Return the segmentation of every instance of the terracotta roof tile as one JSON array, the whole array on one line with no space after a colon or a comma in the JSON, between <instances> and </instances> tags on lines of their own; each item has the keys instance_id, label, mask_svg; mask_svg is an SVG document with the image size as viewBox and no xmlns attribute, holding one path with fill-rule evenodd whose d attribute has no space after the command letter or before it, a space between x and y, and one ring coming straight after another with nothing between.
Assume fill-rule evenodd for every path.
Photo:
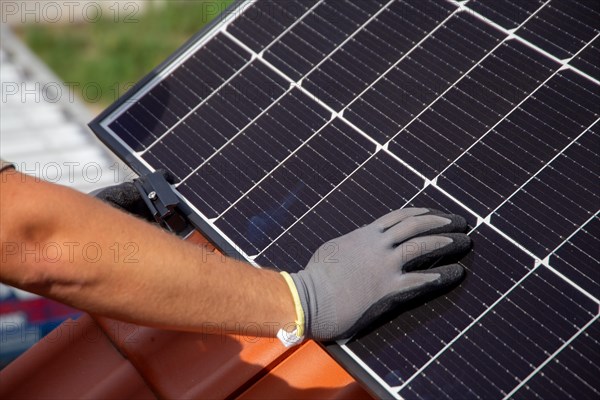
<instances>
[{"instance_id":1,"label":"terracotta roof tile","mask_svg":"<svg viewBox=\"0 0 600 400\"><path fill-rule=\"evenodd\" d=\"M0 372L0 399L71 399L75 398L100 399L116 398L127 399L157 399L132 364L119 353L102 330L89 315L85 315L76 321L68 320L53 331L7 367Z\"/></svg>"},{"instance_id":2,"label":"terracotta roof tile","mask_svg":"<svg viewBox=\"0 0 600 400\"><path fill-rule=\"evenodd\" d=\"M256 383L240 396L239 400L260 399L265 400L274 399L319 399L323 400L334 399L371 399L370 395L317 344L313 341L308 341L297 351L278 364L271 372Z\"/></svg>"},{"instance_id":3,"label":"terracotta roof tile","mask_svg":"<svg viewBox=\"0 0 600 400\"><path fill-rule=\"evenodd\" d=\"M230 335L214 335L167 331L128 324L113 320L99 319L99 323L144 378L161 398L223 398L231 396L241 391L260 378L283 357L290 353L281 345L277 339L236 336Z\"/></svg>"}]
</instances>

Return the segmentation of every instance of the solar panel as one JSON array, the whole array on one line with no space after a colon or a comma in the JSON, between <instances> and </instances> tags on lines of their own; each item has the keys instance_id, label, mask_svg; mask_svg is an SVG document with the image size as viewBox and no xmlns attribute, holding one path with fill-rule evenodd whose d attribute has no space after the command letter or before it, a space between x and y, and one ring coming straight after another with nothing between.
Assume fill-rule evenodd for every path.
<instances>
[{"instance_id":1,"label":"solar panel","mask_svg":"<svg viewBox=\"0 0 600 400\"><path fill-rule=\"evenodd\" d=\"M294 272L302 268L320 244L372 221L378 216L402 206L426 206L464 215L470 224L475 249L462 263L468 271L466 279L451 292L404 309L356 338L327 346L333 355L378 396L394 398L594 398L600 396L599 306L600 302L599 142L600 86L599 62L600 4L596 1L551 0L438 1L428 0L311 0L277 1L238 1L219 22L207 27L91 124L97 135L140 174L166 168L177 177L176 187L189 219L225 251L254 263Z\"/></svg>"}]
</instances>

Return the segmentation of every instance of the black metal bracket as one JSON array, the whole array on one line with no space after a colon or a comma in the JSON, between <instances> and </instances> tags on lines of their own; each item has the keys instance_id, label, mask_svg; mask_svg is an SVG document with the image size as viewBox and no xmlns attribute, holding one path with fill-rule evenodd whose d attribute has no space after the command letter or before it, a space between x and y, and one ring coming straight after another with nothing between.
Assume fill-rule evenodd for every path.
<instances>
[{"instance_id":1,"label":"black metal bracket","mask_svg":"<svg viewBox=\"0 0 600 400\"><path fill-rule=\"evenodd\" d=\"M191 229L191 225L188 223L187 218L180 213L178 207L181 201L172 186L161 172L154 172L134 180L135 185L154 218L162 227L175 233L180 234Z\"/></svg>"}]
</instances>

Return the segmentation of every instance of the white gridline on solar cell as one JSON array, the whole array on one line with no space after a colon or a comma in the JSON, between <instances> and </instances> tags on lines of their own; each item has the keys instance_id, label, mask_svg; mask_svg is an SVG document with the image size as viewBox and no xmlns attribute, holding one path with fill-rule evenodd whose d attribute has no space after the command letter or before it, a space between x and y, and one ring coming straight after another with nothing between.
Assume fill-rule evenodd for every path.
<instances>
[{"instance_id":1,"label":"white gridline on solar cell","mask_svg":"<svg viewBox=\"0 0 600 400\"><path fill-rule=\"evenodd\" d=\"M354 170L369 174L369 180L378 182L383 187L391 191L395 190L385 182L383 182L379 176L373 174L367 169L363 167L373 159L381 155L376 151L365 161L359 169ZM338 183L336 192L342 195L351 203L358 208L362 210L362 206L354 199L358 196L354 191L351 196L340 189L344 186ZM394 210L393 206L383 203L380 198L376 197L374 194L359 186L368 197L370 197L370 201L381 204L390 212ZM382 165L388 169L390 174L394 174L398 177L395 181L405 180L403 176L397 172L397 170L386 164ZM322 222L330 227L340 235L347 233L338 231L331 223L331 221L324 219L321 215L316 214ZM258 253L258 256L262 255L271 245L276 243L277 239L283 235L283 232L278 238L274 240L266 247ZM373 221L381 215L373 215L368 211L363 209ZM323 242L332 239L322 237L315 232L312 232ZM361 226L352 220L348 219L347 221L354 225L355 229ZM415 197L424 190L426 186L421 189L415 186L418 191L411 199ZM296 222L302 222L302 220L309 212L298 218ZM317 250L307 248L302 242L298 243L307 250L312 251ZM353 176L348 176L348 182L355 182ZM285 230L286 232L290 230L292 226ZM325 195L321 200L329 196ZM411 200L405 203L406 206ZM330 194L335 192L331 190ZM317 207L313 206L313 210Z\"/></svg>"},{"instance_id":2,"label":"white gridline on solar cell","mask_svg":"<svg viewBox=\"0 0 600 400\"><path fill-rule=\"evenodd\" d=\"M277 143L282 147L286 147L283 143L272 135L258 124L252 124L241 130L236 133L235 138L243 136L249 140L259 148L262 150L266 157L276 160L273 156L260 147L258 143L247 133L247 127L256 127L270 139ZM289 128L270 116L266 110L265 114L261 112L260 117L264 119L269 118L269 120L278 125L284 130L299 141L302 142ZM241 150L237 145L236 141L232 138L225 143L215 154L220 154L223 150L231 148ZM189 178L198 173L203 166L210 165L211 158L206 160L199 166L181 181L181 183L185 183ZM300 123L311 129L308 125L285 107L283 107L280 103L274 102L273 104L285 110ZM259 163L253 160L246 154L242 151L238 152L254 165L254 167L261 169L266 173L268 172ZM247 177L248 177L244 170L241 169L233 162L238 160L223 159L227 162L238 172ZM224 178L226 178L219 169L215 169L216 172ZM282 94L280 98L282 98L290 92L289 90ZM245 164L244 168L248 167Z\"/></svg>"},{"instance_id":3,"label":"white gridline on solar cell","mask_svg":"<svg viewBox=\"0 0 600 400\"><path fill-rule=\"evenodd\" d=\"M459 3L453 0L447 0L454 4L457 4L461 9L466 11L492 26L508 35L511 38L515 39L549 58L554 61L561 64L565 67L574 71L578 74L600 86L600 82L595 78L573 66L568 62L576 56L565 59L560 59L552 54L514 33L547 5L552 0L548 0L532 14L518 27L514 29L506 29L480 14L468 8L468 5ZM588 42L588 45L593 42L598 35L598 34ZM576 54L580 54L581 49L575 53Z\"/></svg>"},{"instance_id":4,"label":"white gridline on solar cell","mask_svg":"<svg viewBox=\"0 0 600 400\"><path fill-rule=\"evenodd\" d=\"M187 181L187 179L198 173L200 169L205 165L209 165L212 158L221 152L226 146L230 146L237 147L233 139L239 137L237 136L243 135L254 143L259 147L257 143L249 136L244 134L247 127L258 127L259 129L279 143L282 144L270 135L270 134L257 124L252 123L259 118L263 116L262 112L255 120L249 124L226 143L222 146L218 152L216 152L199 166L195 170L182 180L181 184L185 184ZM268 117L273 121L281 126L285 130L291 133L295 138L296 136L288 128L281 124L273 118ZM287 110L289 114L308 127L303 121L299 119L291 112L287 108L280 105L277 105L285 110ZM229 160L225 160L237 170L244 175L247 176L244 172ZM324 122L321 128L312 134L308 140L316 135L320 129L326 126L327 121ZM226 178L218 169L214 170L220 175ZM255 163L250 159L248 157L248 160L252 161L257 167L262 168L259 164ZM290 89L281 96L282 98L292 90ZM265 176L269 174L269 171L263 169L266 174ZM283 162L277 162L278 167ZM278 104L276 103L272 103L271 106ZM306 143L306 141L298 140L301 142ZM242 198L240 196L236 202ZM257 186L254 183L252 187ZM218 214L217 210L212 210L214 211ZM269 108L264 111L266 113ZM226 201L228 199L222 198ZM297 148L294 152L298 150ZM242 195L244 193L239 193ZM285 147L284 145L281 146Z\"/></svg>"},{"instance_id":5,"label":"white gridline on solar cell","mask_svg":"<svg viewBox=\"0 0 600 400\"><path fill-rule=\"evenodd\" d=\"M262 228L256 225L252 226L259 230L263 234L271 240L269 246L290 229L290 227L284 227L277 221L270 216L269 217L275 224L284 229L282 233L280 234L274 239L269 236L268 232L264 232ZM227 225L235 231L237 235L241 237L245 236L244 232L240 232L235 226L224 220ZM313 206L307 206L308 211L307 211L300 217L294 222L294 224L300 221L308 212L314 208L314 204ZM265 250L266 248L261 251L259 248L255 250L259 252L249 255L254 259L259 256L261 252ZM375 153L362 163L360 164L359 168L365 165L376 153ZM259 186L258 188L270 197L273 197L267 192ZM319 202L329 195L334 190L329 192L319 200ZM254 204L254 205L258 206L251 197L246 198ZM342 181L343 183L351 175L347 175Z\"/></svg>"},{"instance_id":6,"label":"white gridline on solar cell","mask_svg":"<svg viewBox=\"0 0 600 400\"><path fill-rule=\"evenodd\" d=\"M591 261L597 265L600 265L600 259L596 259L591 255L571 242L571 238L568 238L552 252L548 262L548 266L559 271L563 269L555 266L552 257L560 260L583 277L589 284L593 284L599 287L599 282L597 281L597 277L590 276L586 274L576 265L574 265L570 262L556 254L564 246L570 245L579 252L586 255ZM586 224L582 224L581 231L585 232L586 238L589 242L598 242L590 246L591 247L596 246L596 248L600 248L600 242L599 238L593 236L586 231ZM596 214L589 222L590 223L599 217ZM569 273L570 277L573 273Z\"/></svg>"},{"instance_id":7,"label":"white gridline on solar cell","mask_svg":"<svg viewBox=\"0 0 600 400\"><path fill-rule=\"evenodd\" d=\"M533 31L526 28L526 26L522 28L539 39L554 46L555 46L571 56L573 56L572 52L564 48ZM560 14L574 23L587 27L578 20L556 8L554 8L552 3L548 4L548 8L554 10ZM552 27L556 29L566 36L568 36L584 45L586 43L575 36L553 24L547 21L543 21ZM597 15L598 19L600 16L596 11L585 6L584 2L578 2L577 5L587 8L591 12Z\"/></svg>"},{"instance_id":8,"label":"white gridline on solar cell","mask_svg":"<svg viewBox=\"0 0 600 400\"><path fill-rule=\"evenodd\" d=\"M503 40L499 40L499 42L490 52L486 51L484 56L477 62L466 72L461 74L454 84L450 84L449 88L444 91L444 95L450 89L455 88L468 97L473 98L470 94L463 91L454 86L465 77L471 79L468 75L475 67L479 67L487 71L492 72L492 71L482 67L481 63L490 56L490 57L494 57L493 53L496 49L501 47L507 40L506 38ZM368 105L372 111L378 114L383 118L388 119L397 125L390 117L386 115L379 109L365 100L359 97L357 97L348 104L345 109L350 108L355 102L360 100L362 104ZM415 82L420 86L422 90L434 91L432 89L400 69L396 64L393 68L397 71L403 74L409 79ZM380 78L391 85L398 90L402 91L411 97L414 98L411 94L405 91L393 81L387 78L387 73ZM381 93L376 91L373 84L369 86L369 90L373 90L387 101L401 108L401 105L391 98L386 96ZM440 76L426 66L411 59L422 68L430 72L445 82L450 83L450 82ZM424 48L419 46L413 49L414 50L418 49L427 52L434 58L438 58L441 62L445 64L450 68L456 69L451 65L440 59L435 55ZM369 122L356 113L355 116L360 118L375 129L378 129ZM511 83L501 78L505 83L513 87L517 90L522 91ZM482 88L491 92L491 90L485 86L474 80L472 81L481 86ZM441 43L437 38L430 36L428 40L437 40ZM510 68L517 69L509 63L505 64ZM501 58L497 60L504 62ZM478 47L475 43L471 44ZM456 51L455 49L451 49L452 51ZM411 58L407 54L406 57ZM423 106L427 106L424 102Z\"/></svg>"},{"instance_id":9,"label":"white gridline on solar cell","mask_svg":"<svg viewBox=\"0 0 600 400\"><path fill-rule=\"evenodd\" d=\"M380 42L394 52L396 50L391 44L372 33L369 29L369 25L360 33L365 32L370 35L372 39ZM376 18L372 23L376 21L387 29L408 40L409 39L389 25ZM326 57L327 55L319 50L310 43L306 41L292 31L290 33L292 34L299 40L311 47L317 52ZM301 75L300 71L297 71L293 65L291 65L271 51L269 54L293 70ZM359 42L360 46L374 56L384 61L385 60L380 54L375 52L365 45ZM313 28L314 27L307 26L311 31L328 41L327 37ZM304 57L286 44L282 42L279 43L285 47L307 61ZM382 13L388 11L393 12L389 9L384 9ZM420 27L416 26L414 27L420 30ZM343 52L343 49L339 50Z\"/></svg>"},{"instance_id":10,"label":"white gridline on solar cell","mask_svg":"<svg viewBox=\"0 0 600 400\"><path fill-rule=\"evenodd\" d=\"M520 186L519 188L510 195L505 198L503 202L490 212L489 216L495 213L505 204L510 201L512 197L522 190L526 185L532 181L547 167L553 163L556 159L560 157L572 146L577 143L580 138L582 137L594 127L594 125L598 123L598 120L596 120L579 134L568 144L543 166Z\"/></svg>"},{"instance_id":11,"label":"white gridline on solar cell","mask_svg":"<svg viewBox=\"0 0 600 400\"><path fill-rule=\"evenodd\" d=\"M221 132L219 131L218 127L212 125L197 113L196 112L188 118L198 118L209 126L223 138L226 142L219 149L215 149L214 153L216 154L220 153L224 145L229 143L232 138L229 138ZM239 129L234 125L223 115L216 112L215 113L232 126L236 132L235 136L237 136L243 132L251 123L257 119L257 117L251 117L243 113L238 109L236 108L240 114L250 121L241 129ZM184 161L184 163L191 171L181 180L183 181L193 174L195 170L199 169L199 167L208 160L204 160L200 164L190 165ZM272 101L268 108L274 105L289 92L290 89L285 89L283 93L276 98L271 97ZM235 106L227 99L227 96L222 96L219 92L215 92L215 96L222 99L233 107ZM202 135L194 130L191 126L187 125L187 119L181 122L190 128L199 139ZM215 108L207 102L202 105L211 109ZM257 115L261 116L265 113L265 108ZM171 136L179 140L180 140L176 134ZM268 94L261 89L260 90L264 94ZM240 79L239 75L236 79ZM240 93L237 89L236 92ZM168 146L164 146L168 149Z\"/></svg>"},{"instance_id":12,"label":"white gridline on solar cell","mask_svg":"<svg viewBox=\"0 0 600 400\"><path fill-rule=\"evenodd\" d=\"M497 115L503 115L504 117L490 128L484 135L485 136L495 127L506 119L506 117L516 110L528 99L536 92L543 87L546 87L545 84L561 70L557 69L547 78L543 81L534 89L522 100L518 103L506 114L494 113ZM462 128L456 125L431 107L435 106L438 100L444 100L443 95L453 88L456 89L456 84L466 77L469 79L468 72L464 75L463 75L439 97L427 106L426 110L430 110L440 117L445 119L449 123L453 124L457 129L461 130L465 134L472 136ZM395 138L406 129L410 128L411 123L418 119L417 117L410 122L390 139L389 139L388 143L395 139ZM457 112L462 112L467 117L475 119L474 117L454 104L449 103L447 104L455 108ZM481 62L489 56L492 56L495 49L487 54L479 63L473 66L469 72L476 67L481 67ZM538 99L537 100L541 103L556 111L558 114L564 115L559 111ZM462 91L463 90L458 89L468 97L473 98L469 94ZM475 81L473 81L487 90L491 90ZM394 100L386 97L386 100L392 102ZM439 136L443 136L439 132L435 131ZM485 108L490 109L489 107L484 105ZM496 48L500 47L502 45L498 45ZM553 88L548 87L551 91ZM512 104L509 100L505 99L506 100ZM419 120L420 122L424 122Z\"/></svg>"},{"instance_id":13,"label":"white gridline on solar cell","mask_svg":"<svg viewBox=\"0 0 600 400\"><path fill-rule=\"evenodd\" d=\"M391 0L383 6L379 11L375 13L369 18L351 34L347 35L346 39L337 45L330 51L329 56L324 58L320 62L313 66L313 68L304 75L309 75L312 71L316 70L319 66L340 49L349 41L353 39L355 35L356 35L381 13L387 9L395 0ZM322 21L335 29L340 30L329 22L329 21L324 20ZM257 55L261 58L263 58L262 55L265 51L263 51ZM296 52L292 49L291 50L297 55L301 57L301 55ZM273 41L267 49L271 46L275 44ZM305 24L309 29L311 29L309 25ZM300 19L299 23L304 23ZM285 64L289 67L293 67L287 64ZM330 41L331 44L336 44ZM340 65L341 68L345 68L344 67ZM273 67L274 69L278 68ZM292 81L292 79L288 78Z\"/></svg>"},{"instance_id":14,"label":"white gridline on solar cell","mask_svg":"<svg viewBox=\"0 0 600 400\"><path fill-rule=\"evenodd\" d=\"M261 191L277 203L280 201L276 199L260 185L276 172L282 169L292 174L289 176L296 179L301 183L305 183L302 178L291 172L286 165L286 161L293 158L301 149L309 148L324 161L328 163L330 167L334 168L345 175L348 175L338 168L335 164L328 162L327 156L320 153L314 148L311 147L312 138L320 137L333 147L333 145L321 132L328 127L335 129L346 138L355 144L359 145L355 140L348 136L329 121L317 130L302 144L291 152L288 156L281 161L262 178L255 182L252 187L245 191L238 199L234 201L223 211L219 215L217 219L223 218L226 213L244 199L249 198L256 188ZM296 159L306 166L312 173L313 180L315 176L323 176L313 167L300 158ZM307 208L311 207L300 199L296 194L292 193L293 197L302 203ZM278 222L268 215L272 222L283 228ZM314 191L309 185L304 185L309 189L319 196L318 192ZM266 235L266 233L258 226L254 227Z\"/></svg>"},{"instance_id":15,"label":"white gridline on solar cell","mask_svg":"<svg viewBox=\"0 0 600 400\"><path fill-rule=\"evenodd\" d=\"M318 0L315 4L305 11L305 13L300 16L289 26L284 30L267 45L259 54L264 52L276 43L277 43L297 25L302 23L303 20L307 17L314 14L315 9L321 6L324 0ZM240 33L245 34L245 31Z\"/></svg>"},{"instance_id":16,"label":"white gridline on solar cell","mask_svg":"<svg viewBox=\"0 0 600 400\"><path fill-rule=\"evenodd\" d=\"M586 332L587 328L598 321L600 315L597 315L592 319L560 347L549 357L535 369L535 370L510 392L505 396L504 400L511 398L516 393L524 388L527 388L527 382L540 373L542 373L544 367L549 363L559 357L563 350L571 346L571 343L575 340L582 334L583 334L591 338ZM580 379L578 375L573 372L563 364L562 367L568 370L574 378L579 379L579 381L589 387L595 392L599 394L600 393L587 382ZM548 383L565 393L568 397L573 398L569 393L563 391L559 385L556 385L554 381L548 380ZM587 358L585 354L579 352L574 349L571 350L578 352L582 358L586 358L592 364L597 364L597 360L591 360ZM600 349L600 343L596 340L592 338L592 339ZM540 398L534 391L533 393L536 397Z\"/></svg>"},{"instance_id":17,"label":"white gridline on solar cell","mask_svg":"<svg viewBox=\"0 0 600 400\"><path fill-rule=\"evenodd\" d=\"M271 43L279 39L282 34L274 37L271 33L265 30L261 25L257 23L251 18L247 18L244 12L240 17L249 22L272 38ZM251 36L247 34L243 31L239 31L239 33L243 34L247 40L249 40L255 44L259 47L262 45ZM302 15L296 22L297 22L303 18L316 8L317 5L321 4L323 0L321 0L313 6ZM284 26L279 21L275 19L268 13L260 13L261 17L266 17L273 21L280 26ZM290 13L284 8L279 6L276 2L272 2L273 5L288 14ZM284 32L288 31L295 23L284 29Z\"/></svg>"},{"instance_id":18,"label":"white gridline on solar cell","mask_svg":"<svg viewBox=\"0 0 600 400\"><path fill-rule=\"evenodd\" d=\"M596 74L600 75L600 68L598 65L591 62L582 58L582 57L581 53L579 57L575 57L570 61L570 65L571 65L576 62L583 63L588 67L586 68L590 68L596 72ZM591 42L589 46L594 52L596 56L596 59L600 57L599 53L598 48L595 43Z\"/></svg>"},{"instance_id":19,"label":"white gridline on solar cell","mask_svg":"<svg viewBox=\"0 0 600 400\"><path fill-rule=\"evenodd\" d=\"M501 14L497 11L492 8L490 8L486 2L480 1L478 4L482 7L490 11L494 14L495 14L501 18L504 18L516 23L517 21L512 20L504 15ZM519 6L515 3L510 4L518 8L522 14L527 14L528 12L523 8ZM541 0L537 0L541 7L542 2ZM519 14L518 11L517 14Z\"/></svg>"},{"instance_id":20,"label":"white gridline on solar cell","mask_svg":"<svg viewBox=\"0 0 600 400\"><path fill-rule=\"evenodd\" d=\"M239 91L235 86L230 84L235 80L242 78L244 71L252 66L252 60L246 62L243 67L236 71L228 78L224 78L220 76L208 66L203 64L208 69L219 76L223 81L219 86L212 91L210 95L203 99L175 124L173 126L167 127L167 129L161 136L157 137L155 142L148 146L145 150L141 152L142 154L149 150L158 143L168 134L174 130L179 124L184 122L202 106L208 103L208 102L213 96L217 96L228 101L226 97L221 96L221 90L227 87L233 88L238 93L245 97L246 97L244 93ZM200 82L203 82L201 78L183 64L182 64L180 68L186 70L192 77ZM263 90L244 77L245 80L249 82L259 90L266 94ZM185 86L186 85L173 75L173 78L180 82ZM173 94L173 97L177 98L180 102L184 101ZM195 55L192 57L201 62Z\"/></svg>"},{"instance_id":21,"label":"white gridline on solar cell","mask_svg":"<svg viewBox=\"0 0 600 400\"><path fill-rule=\"evenodd\" d=\"M153 117L156 120L162 124L166 128L165 132L158 136L157 136L127 110L124 114L129 116L137 122L139 126L145 129L147 133L151 135L155 140L140 153L142 154L146 151L151 148L192 114L211 97L213 94L219 96L219 89L223 88L229 80L225 80L218 89L217 89L206 98L176 123L170 127L164 124L160 119ZM154 116L151 111L146 109L141 102L137 102L136 104L143 108L149 115ZM201 62L206 68L210 70L218 76L220 76L206 65ZM121 125L121 127L127 131L129 135L135 138L126 128ZM192 71L188 71L197 79L200 80ZM251 62L249 62L239 71L241 71ZM181 68L187 69L182 63ZM238 77L238 71L233 76ZM143 144L139 140L138 143ZM117 118L117 123L119 123Z\"/></svg>"},{"instance_id":22,"label":"white gridline on solar cell","mask_svg":"<svg viewBox=\"0 0 600 400\"><path fill-rule=\"evenodd\" d=\"M263 178L254 183L244 172L228 159L225 159L228 163L245 176L252 182L252 187L244 192L240 192L240 197L232 202L222 196L221 197L230 204L224 211L218 211L213 209L218 215L217 219L222 218L231 208L235 208L236 204L246 197L250 191L256 188L260 189L277 205L281 200L274 198L272 194L266 191L260 187L260 183L272 175L273 170L269 171L264 169L257 164L254 165L264 170ZM312 133L310 138L309 138L298 148L289 154L281 161L276 160L278 165L284 162L293 156L299 148L304 148L307 142L308 142L314 137L318 135L321 130L327 126L327 122L325 122L323 126ZM292 193L293 197L304 205L306 205L296 194ZM214 170L224 178L228 178L221 173L218 169ZM255 226L255 228L266 234L259 226ZM315 172L317 172L305 162L304 164L309 167ZM270 215L267 215L272 221L276 223ZM231 145L237 148L237 147L233 141ZM320 156L325 159L321 154L315 151ZM240 151L241 155L245 155L244 152ZM253 143L258 144L248 137ZM246 156L249 161L253 161L251 159ZM275 141L280 142L273 138ZM284 165L283 168L287 169ZM187 182L181 182L185 184ZM298 177L294 174L295 177Z\"/></svg>"},{"instance_id":23,"label":"white gridline on solar cell","mask_svg":"<svg viewBox=\"0 0 600 400\"><path fill-rule=\"evenodd\" d=\"M551 162L560 157L566 157L563 152L556 154L555 158L546 164L519 188L508 197L494 210L489 215L502 219L507 223L533 240L541 246L543 245L512 222L505 219L502 215L498 213L505 204L509 204L525 213L527 213L516 204L510 200L519 193L527 193L525 190L526 186L531 182L536 181L542 184L555 193L556 196L562 197L577 207L581 208L578 204L553 187L553 185L544 184L537 176L547 168L551 168ZM529 195L530 199L543 205L552 210L552 207L548 207L540 198ZM567 175L556 169L552 169L570 181L574 181ZM569 145L574 144L582 136L588 132L589 128L588 128ZM590 192L592 196L597 198L599 197L596 193ZM574 225L578 225L566 218L564 219ZM560 247L567 239L565 239L556 248ZM555 235L560 236L557 232L551 230ZM598 212L596 211L592 211L592 216ZM590 212L590 210L581 209L586 212ZM555 250L549 252L551 255ZM584 191L589 191L586 187ZM582 189L584 188L576 183Z\"/></svg>"},{"instance_id":24,"label":"white gridline on solar cell","mask_svg":"<svg viewBox=\"0 0 600 400\"><path fill-rule=\"evenodd\" d=\"M269 105L260 111L256 116L252 118L242 113L249 121L243 128L239 129L232 125L237 132L233 136L226 140L226 142L213 152L213 154L196 166L191 166L184 162L191 170L181 181L183 182L192 176L202 167L209 162L214 156L218 154L237 137L244 134L249 127L254 125L255 122L269 111L273 107L277 106L279 101L285 97L292 89L291 87L287 89L280 95L276 98L272 98L273 100ZM217 128L207 123L207 125L213 127L224 139L226 136L219 132ZM214 92L215 96L226 99L217 92ZM219 115L226 121L231 124L223 115L216 113ZM195 116L205 122L205 120L197 115ZM226 101L233 106L227 99ZM208 104L207 102L200 105ZM209 104L208 107L213 108ZM248 97L242 94L246 98Z\"/></svg>"},{"instance_id":25,"label":"white gridline on solar cell","mask_svg":"<svg viewBox=\"0 0 600 400\"><path fill-rule=\"evenodd\" d=\"M355 77L362 82L366 83L345 68L344 66L337 62L332 58L338 51L345 52L344 47L338 47L332 51L329 56L324 57L321 61L313 65L311 69L304 75L305 77L315 70L328 59L334 63L337 66ZM377 13L367 22L370 23L376 20L381 23L389 29L401 36L406 37L388 25L381 22L376 18L381 14L386 11L394 13L388 6L393 3L391 1ZM280 58L275 53L268 53L284 64L289 68L301 75L300 71L296 70L293 65ZM354 41L357 43L366 51L378 58L385 61L380 55L358 41ZM304 59L308 62L302 55L292 48L283 43L280 43L283 45L299 57ZM358 59L347 53L358 62L367 68L373 71L371 67L368 66ZM356 32L357 33L368 32L369 25L366 25L363 29ZM381 41L393 49L391 45L376 36L372 34L372 36ZM404 21L410 24L418 30L425 31L408 21ZM321 34L310 26L305 25L310 29L321 36ZM323 74L335 80L335 78L323 71ZM430 17L425 14L421 14L425 17L431 19ZM330 25L332 25L329 22L325 21ZM327 39L330 43L335 44ZM319 52L315 47L315 51ZM390 61L388 64L392 64Z\"/></svg>"},{"instance_id":26,"label":"white gridline on solar cell","mask_svg":"<svg viewBox=\"0 0 600 400\"><path fill-rule=\"evenodd\" d=\"M412 134L410 130L412 122L417 122L422 123L440 136L441 139L444 139L444 136L434 128L422 120L418 119L415 119L408 124L402 129L395 136L390 139L388 143L392 141L403 132L407 132L416 140L420 141L424 146L428 147L433 151L441 155L438 150L433 148L417 136ZM507 119L511 113L517 110L521 110L520 105L530 98L527 96L511 110L508 114L494 125L483 135L486 136L488 132L494 131L495 127ZM475 139L471 134L455 124L454 122L448 119L433 108L427 108L428 111L432 112L450 124L454 125L457 129L463 131L463 133ZM554 76L554 74L549 77L539 86L529 95L534 93L541 88L548 81ZM456 107L456 110L463 111L455 105L449 103L450 106ZM529 113L528 114L543 123L543 121ZM470 117L469 113L465 113L465 116ZM540 103L545 104L541 100ZM455 161L450 165L454 165ZM435 103L431 104L435 106ZM552 126L551 129L555 129Z\"/></svg>"},{"instance_id":27,"label":"white gridline on solar cell","mask_svg":"<svg viewBox=\"0 0 600 400\"><path fill-rule=\"evenodd\" d=\"M551 185L545 185L558 196L565 198L565 200L571 203L576 207L581 208L579 204L568 197L564 195L563 191L557 189ZM556 170L556 172L563 176L567 180L575 183L575 185L579 187L579 189L585 192L589 192L593 197L599 197L593 192L576 182L567 175L562 173L561 171ZM460 164L456 163L452 165L454 166L462 171L466 175L471 177L479 183L484 183L468 170L462 168ZM526 173L529 173L523 169L507 157L501 154L491 147L482 143L492 151L499 155L508 162L516 166L521 169ZM534 181L536 179L538 174L547 167L552 168L550 162L544 164L544 166L532 175ZM494 193L503 198L504 196L485 183L485 186ZM593 173L593 172L573 159L571 161L586 170ZM471 196L473 200L477 201L481 205L486 206L486 204L479 201L475 196ZM566 157L562 150L556 154L559 157ZM584 135L590 129L588 128L582 132L578 138ZM472 191L462 191L467 194L474 192ZM502 204L507 203L507 199L503 199ZM461 185L467 185L469 184L463 181ZM519 191L519 190L512 193L511 197ZM541 199L536 199L540 202L545 205ZM572 141L570 144L577 143L576 141ZM491 170L493 172L499 174L501 173ZM533 180L528 179L527 182L531 182ZM512 204L518 208L513 202ZM490 215L495 212L494 211L490 213ZM572 221L566 220L572 223ZM496 210L500 207L499 205Z\"/></svg>"},{"instance_id":28,"label":"white gridline on solar cell","mask_svg":"<svg viewBox=\"0 0 600 400\"><path fill-rule=\"evenodd\" d=\"M369 161L377 156L380 152L375 152L364 161L355 171L348 175L330 191L298 218L279 235L266 247L257 254L258 256L265 252L267 249L292 228L298 222L302 223L302 219L317 207L322 201L327 199L327 197L341 187L343 183L349 180L353 181L352 175L357 171L367 172L374 181L380 182L383 186L393 192L393 188L381 180L378 176L374 175L364 167ZM348 200L358 207L361 207L353 198L342 192L341 192ZM323 221L326 224L335 229L335 228L330 221L326 220L319 216ZM379 217L378 215L372 215L371 213L367 212L373 220ZM395 170L386 165L387 168L389 168L391 173L395 173L401 177L401 175L397 174ZM375 201L382 202L370 193L366 192L368 194L372 196ZM325 241L325 239L317 235L321 240ZM358 224L354 223L355 227L358 228ZM300 245L304 247L304 246L301 242ZM389 211L394 210L390 208Z\"/></svg>"}]
</instances>

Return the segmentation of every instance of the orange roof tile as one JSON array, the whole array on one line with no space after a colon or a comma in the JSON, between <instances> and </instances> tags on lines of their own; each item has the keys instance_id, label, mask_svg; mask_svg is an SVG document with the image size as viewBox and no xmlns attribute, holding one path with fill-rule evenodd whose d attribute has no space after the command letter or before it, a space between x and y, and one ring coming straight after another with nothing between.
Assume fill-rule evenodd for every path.
<instances>
[{"instance_id":1,"label":"orange roof tile","mask_svg":"<svg viewBox=\"0 0 600 400\"><path fill-rule=\"evenodd\" d=\"M89 315L85 315L75 321L67 320L7 367L0 372L0 399L16 399L98 398L157 399L135 368L117 350L102 330Z\"/></svg>"}]
</instances>

